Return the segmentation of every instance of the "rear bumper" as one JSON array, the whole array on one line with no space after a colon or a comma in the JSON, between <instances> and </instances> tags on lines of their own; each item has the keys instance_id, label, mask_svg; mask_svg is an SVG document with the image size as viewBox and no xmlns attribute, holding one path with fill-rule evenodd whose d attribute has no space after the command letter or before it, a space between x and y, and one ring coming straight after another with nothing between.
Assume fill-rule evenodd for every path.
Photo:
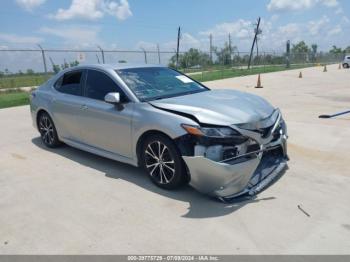
<instances>
[{"instance_id":1,"label":"rear bumper","mask_svg":"<svg viewBox=\"0 0 350 262\"><path fill-rule=\"evenodd\" d=\"M230 161L223 162L219 162L211 160L203 156L182 156L188 168L191 178L190 184L197 190L206 194L217 197L223 201L227 201L233 198L244 195L254 195L261 191L265 188L287 168L287 134L282 134L277 141L271 142L261 146L259 151L244 157Z\"/></svg>"}]
</instances>

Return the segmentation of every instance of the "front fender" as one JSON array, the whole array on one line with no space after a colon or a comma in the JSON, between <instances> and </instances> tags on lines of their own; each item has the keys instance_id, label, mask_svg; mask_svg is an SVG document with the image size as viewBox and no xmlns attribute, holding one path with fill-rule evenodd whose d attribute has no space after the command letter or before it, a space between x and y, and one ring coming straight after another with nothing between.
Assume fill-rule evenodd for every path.
<instances>
[{"instance_id":1,"label":"front fender","mask_svg":"<svg viewBox=\"0 0 350 262\"><path fill-rule=\"evenodd\" d=\"M133 155L136 160L137 154L137 144L141 136L145 133L149 131L159 131L174 139L188 133L181 127L181 124L185 124L194 125L199 124L194 121L188 118L176 114L156 108L147 103L139 103L135 105L134 114L132 124L132 131Z\"/></svg>"}]
</instances>

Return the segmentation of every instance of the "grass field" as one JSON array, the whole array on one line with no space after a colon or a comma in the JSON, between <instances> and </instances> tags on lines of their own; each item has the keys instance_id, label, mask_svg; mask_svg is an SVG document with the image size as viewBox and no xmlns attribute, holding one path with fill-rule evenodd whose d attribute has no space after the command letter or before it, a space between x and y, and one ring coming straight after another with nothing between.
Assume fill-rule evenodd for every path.
<instances>
[{"instance_id":1,"label":"grass field","mask_svg":"<svg viewBox=\"0 0 350 262\"><path fill-rule=\"evenodd\" d=\"M2 77L0 79L0 89L9 88L29 87L34 86L38 86L45 82L51 75L38 74L36 75L18 75Z\"/></svg>"},{"instance_id":2,"label":"grass field","mask_svg":"<svg viewBox=\"0 0 350 262\"><path fill-rule=\"evenodd\" d=\"M16 106L25 105L29 103L29 93L27 92L16 91L14 92L0 92L0 109L3 108L12 107Z\"/></svg>"},{"instance_id":3,"label":"grass field","mask_svg":"<svg viewBox=\"0 0 350 262\"><path fill-rule=\"evenodd\" d=\"M249 69L241 69L233 68L220 70L206 71L200 72L202 73L191 74L190 77L196 80L201 82L210 81L228 78L243 76L248 75L261 74L265 73L281 71L309 67L314 65L291 65L290 69L285 67L286 66L279 65L277 66L266 66L256 67Z\"/></svg>"}]
</instances>

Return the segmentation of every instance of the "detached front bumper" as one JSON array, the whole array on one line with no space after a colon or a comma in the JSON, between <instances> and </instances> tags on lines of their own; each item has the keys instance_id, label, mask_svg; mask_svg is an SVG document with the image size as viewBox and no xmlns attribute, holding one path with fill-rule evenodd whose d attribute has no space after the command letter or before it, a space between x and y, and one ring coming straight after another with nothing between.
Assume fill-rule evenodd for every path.
<instances>
[{"instance_id":1,"label":"detached front bumper","mask_svg":"<svg viewBox=\"0 0 350 262\"><path fill-rule=\"evenodd\" d=\"M197 191L217 197L222 200L226 201L239 196L246 195L254 195L266 188L287 167L287 134L281 132L278 138L274 139L271 133L271 137L260 140L260 149L237 157L231 160L221 161L214 161L203 156L182 156L191 174L191 179L190 183ZM281 118L277 121L283 121ZM276 126L279 124L276 120Z\"/></svg>"}]
</instances>

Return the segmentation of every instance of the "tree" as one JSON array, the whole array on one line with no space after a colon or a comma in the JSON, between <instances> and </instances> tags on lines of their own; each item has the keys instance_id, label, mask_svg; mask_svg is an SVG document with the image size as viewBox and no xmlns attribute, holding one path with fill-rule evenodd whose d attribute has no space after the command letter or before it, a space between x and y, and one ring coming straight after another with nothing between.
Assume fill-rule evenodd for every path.
<instances>
[{"instance_id":1,"label":"tree","mask_svg":"<svg viewBox=\"0 0 350 262\"><path fill-rule=\"evenodd\" d=\"M220 64L227 65L231 65L232 63L232 57L231 59L232 53L238 48L234 47L230 48L229 44L227 42L223 45L225 46L219 50L220 49L216 48L214 50Z\"/></svg>"},{"instance_id":2,"label":"tree","mask_svg":"<svg viewBox=\"0 0 350 262\"><path fill-rule=\"evenodd\" d=\"M304 53L304 54L309 52L309 48L304 41L301 41L295 45L293 43L292 52L292 53L296 54L300 54Z\"/></svg>"},{"instance_id":3,"label":"tree","mask_svg":"<svg viewBox=\"0 0 350 262\"><path fill-rule=\"evenodd\" d=\"M54 73L56 74L61 70L59 65L55 64L52 65Z\"/></svg>"},{"instance_id":4,"label":"tree","mask_svg":"<svg viewBox=\"0 0 350 262\"><path fill-rule=\"evenodd\" d=\"M5 74L3 71L0 71L0 77L3 77Z\"/></svg>"},{"instance_id":5,"label":"tree","mask_svg":"<svg viewBox=\"0 0 350 262\"><path fill-rule=\"evenodd\" d=\"M316 54L317 53L318 45L316 44L312 44L311 47L313 53Z\"/></svg>"},{"instance_id":6,"label":"tree","mask_svg":"<svg viewBox=\"0 0 350 262\"><path fill-rule=\"evenodd\" d=\"M210 59L209 55L199 50L194 48L190 48L187 52L184 53L179 55L179 67L182 68L188 68L198 66L202 66L206 65L210 63ZM171 67L175 67L176 63L176 54L171 57L169 65Z\"/></svg>"},{"instance_id":7,"label":"tree","mask_svg":"<svg viewBox=\"0 0 350 262\"><path fill-rule=\"evenodd\" d=\"M316 58L318 46L317 44L313 44L311 45L312 53L312 61L315 62L316 60Z\"/></svg>"},{"instance_id":8,"label":"tree","mask_svg":"<svg viewBox=\"0 0 350 262\"><path fill-rule=\"evenodd\" d=\"M70 67L78 66L79 65L79 61L75 60L76 61L73 61L69 63Z\"/></svg>"},{"instance_id":9,"label":"tree","mask_svg":"<svg viewBox=\"0 0 350 262\"><path fill-rule=\"evenodd\" d=\"M345 54L350 54L350 46L349 46L345 48L344 51Z\"/></svg>"},{"instance_id":10,"label":"tree","mask_svg":"<svg viewBox=\"0 0 350 262\"><path fill-rule=\"evenodd\" d=\"M333 45L332 49L328 52L330 53L333 54L339 54L343 53L343 50L342 49L337 47L338 46Z\"/></svg>"},{"instance_id":11,"label":"tree","mask_svg":"<svg viewBox=\"0 0 350 262\"><path fill-rule=\"evenodd\" d=\"M67 63L65 59L64 58L64 62L61 66L62 71L63 70L69 68L69 64Z\"/></svg>"},{"instance_id":12,"label":"tree","mask_svg":"<svg viewBox=\"0 0 350 262\"><path fill-rule=\"evenodd\" d=\"M293 46L291 50L294 60L294 62L304 62L308 61L308 55L310 50L309 48L304 41L300 41L300 42Z\"/></svg>"},{"instance_id":13,"label":"tree","mask_svg":"<svg viewBox=\"0 0 350 262\"><path fill-rule=\"evenodd\" d=\"M34 75L34 70L32 69L27 69L26 74L30 75Z\"/></svg>"}]
</instances>

